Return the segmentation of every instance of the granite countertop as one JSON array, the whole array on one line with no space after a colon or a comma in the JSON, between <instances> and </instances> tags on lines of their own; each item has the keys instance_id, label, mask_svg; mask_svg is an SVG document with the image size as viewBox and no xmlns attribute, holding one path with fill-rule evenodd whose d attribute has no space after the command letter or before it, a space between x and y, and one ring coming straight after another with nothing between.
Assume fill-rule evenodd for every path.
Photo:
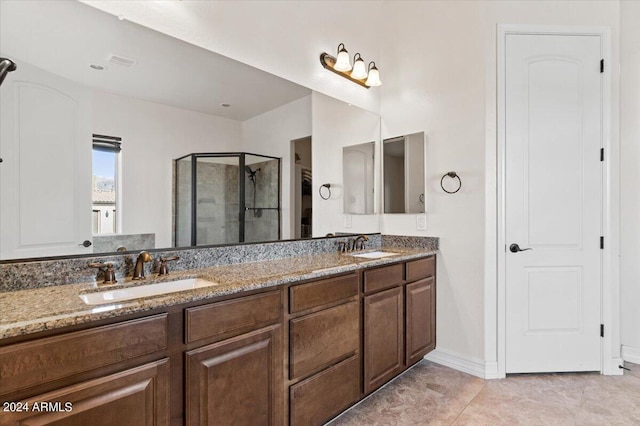
<instances>
[{"instance_id":1,"label":"granite countertop","mask_svg":"<svg viewBox=\"0 0 640 426\"><path fill-rule=\"evenodd\" d=\"M165 277L150 276L144 281L132 281L128 279L123 283L98 288L95 282L64 285L0 293L0 339L16 336L130 314L242 292L301 281L359 269L422 257L436 253L432 250L387 247L380 250L396 252L400 255L377 259L364 259L337 253L328 253L266 261L234 264L209 268L173 272ZM215 281L217 285L145 298L94 306L86 305L78 295L94 292L195 277Z\"/></svg>"}]
</instances>

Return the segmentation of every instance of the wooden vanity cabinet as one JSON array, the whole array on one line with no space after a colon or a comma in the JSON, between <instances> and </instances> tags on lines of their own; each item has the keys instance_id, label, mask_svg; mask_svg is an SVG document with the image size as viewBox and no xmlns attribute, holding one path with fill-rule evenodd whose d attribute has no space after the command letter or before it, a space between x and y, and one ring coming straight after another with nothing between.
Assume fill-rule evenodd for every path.
<instances>
[{"instance_id":1,"label":"wooden vanity cabinet","mask_svg":"<svg viewBox=\"0 0 640 426\"><path fill-rule=\"evenodd\" d=\"M435 257L431 256L427 258L370 269L363 272L364 281L363 314L363 367L364 375L363 388L364 394L368 394L395 377L407 368L420 360L429 352L435 348Z\"/></svg>"},{"instance_id":2,"label":"wooden vanity cabinet","mask_svg":"<svg viewBox=\"0 0 640 426\"><path fill-rule=\"evenodd\" d=\"M322 424L359 400L361 375L360 356L360 329L359 279L358 272L293 286L289 287L289 378L288 382L289 396L289 424L309 426Z\"/></svg>"},{"instance_id":3,"label":"wooden vanity cabinet","mask_svg":"<svg viewBox=\"0 0 640 426\"><path fill-rule=\"evenodd\" d=\"M194 348L185 353L185 385L186 399L185 416L187 425L282 425L284 421L284 378L282 330L282 291L278 290L185 309L185 340Z\"/></svg>"},{"instance_id":4,"label":"wooden vanity cabinet","mask_svg":"<svg viewBox=\"0 0 640 426\"><path fill-rule=\"evenodd\" d=\"M364 393L368 394L403 371L404 367L404 299L402 285L404 281L404 263L400 263L363 271L363 278L365 295L363 299L364 357L364 380L363 387Z\"/></svg>"},{"instance_id":5,"label":"wooden vanity cabinet","mask_svg":"<svg viewBox=\"0 0 640 426\"><path fill-rule=\"evenodd\" d=\"M409 367L419 361L428 353L435 349L436 339L436 292L435 269L435 256L406 263L406 274L408 283L405 287L405 339L406 343L405 354L405 367Z\"/></svg>"},{"instance_id":6,"label":"wooden vanity cabinet","mask_svg":"<svg viewBox=\"0 0 640 426\"><path fill-rule=\"evenodd\" d=\"M141 318L32 340L0 347L0 402L20 403L12 409L0 411L0 425L25 424L43 424L76 425L151 424L164 425L169 424L169 394L170 364L167 356L168 340L168 314L159 314ZM14 409L25 405L29 408L20 411Z\"/></svg>"}]
</instances>

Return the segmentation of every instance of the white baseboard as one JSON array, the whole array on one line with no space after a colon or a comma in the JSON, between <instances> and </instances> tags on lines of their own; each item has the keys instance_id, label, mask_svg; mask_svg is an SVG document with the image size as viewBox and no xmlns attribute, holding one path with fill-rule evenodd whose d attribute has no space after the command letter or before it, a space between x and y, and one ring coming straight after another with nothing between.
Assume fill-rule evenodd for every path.
<instances>
[{"instance_id":1,"label":"white baseboard","mask_svg":"<svg viewBox=\"0 0 640 426\"><path fill-rule=\"evenodd\" d=\"M623 360L629 362L636 364L640 364L640 348L630 346L622 345L621 352Z\"/></svg>"},{"instance_id":2,"label":"white baseboard","mask_svg":"<svg viewBox=\"0 0 640 426\"><path fill-rule=\"evenodd\" d=\"M497 362L488 362L456 353L445 349L438 348L425 356L424 358L435 363L485 379L494 379L499 378L497 364Z\"/></svg>"}]
</instances>

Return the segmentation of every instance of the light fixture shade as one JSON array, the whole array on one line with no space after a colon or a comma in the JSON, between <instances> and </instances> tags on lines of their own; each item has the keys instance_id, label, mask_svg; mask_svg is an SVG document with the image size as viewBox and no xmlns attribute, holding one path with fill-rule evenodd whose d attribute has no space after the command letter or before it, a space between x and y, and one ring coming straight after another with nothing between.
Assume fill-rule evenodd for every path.
<instances>
[{"instance_id":1,"label":"light fixture shade","mask_svg":"<svg viewBox=\"0 0 640 426\"><path fill-rule=\"evenodd\" d=\"M369 63L369 68L368 77L365 83L368 86L373 87L382 85L382 83L380 79L379 72L374 62Z\"/></svg>"},{"instance_id":2,"label":"light fixture shade","mask_svg":"<svg viewBox=\"0 0 640 426\"><path fill-rule=\"evenodd\" d=\"M344 46L341 42L338 47L338 52L335 64L334 64L333 68L338 71L345 72L351 71L352 67L350 62L350 58L348 53Z\"/></svg>"},{"instance_id":3,"label":"light fixture shade","mask_svg":"<svg viewBox=\"0 0 640 426\"><path fill-rule=\"evenodd\" d=\"M365 64L359 53L355 53L354 60L353 70L350 76L355 79L363 79L367 78L367 72Z\"/></svg>"}]
</instances>

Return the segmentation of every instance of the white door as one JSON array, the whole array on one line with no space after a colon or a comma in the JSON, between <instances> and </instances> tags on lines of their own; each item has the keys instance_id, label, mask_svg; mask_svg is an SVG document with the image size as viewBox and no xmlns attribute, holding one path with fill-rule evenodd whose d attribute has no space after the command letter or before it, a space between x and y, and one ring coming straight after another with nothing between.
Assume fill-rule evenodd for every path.
<instances>
[{"instance_id":1,"label":"white door","mask_svg":"<svg viewBox=\"0 0 640 426\"><path fill-rule=\"evenodd\" d=\"M505 99L506 217L506 373L533 372L581 371L600 370L601 251L600 247L602 190L600 151L601 147L601 41L599 36L507 34L506 39ZM513 243L526 250L518 252Z\"/></svg>"},{"instance_id":2,"label":"white door","mask_svg":"<svg viewBox=\"0 0 640 426\"><path fill-rule=\"evenodd\" d=\"M93 249L81 245L84 241L92 239L91 218L91 155L92 145L91 122L91 95L89 90L75 83L17 60L17 70L8 75L0 88L0 155L4 161L0 165L0 259L7 259L91 253Z\"/></svg>"}]
</instances>

